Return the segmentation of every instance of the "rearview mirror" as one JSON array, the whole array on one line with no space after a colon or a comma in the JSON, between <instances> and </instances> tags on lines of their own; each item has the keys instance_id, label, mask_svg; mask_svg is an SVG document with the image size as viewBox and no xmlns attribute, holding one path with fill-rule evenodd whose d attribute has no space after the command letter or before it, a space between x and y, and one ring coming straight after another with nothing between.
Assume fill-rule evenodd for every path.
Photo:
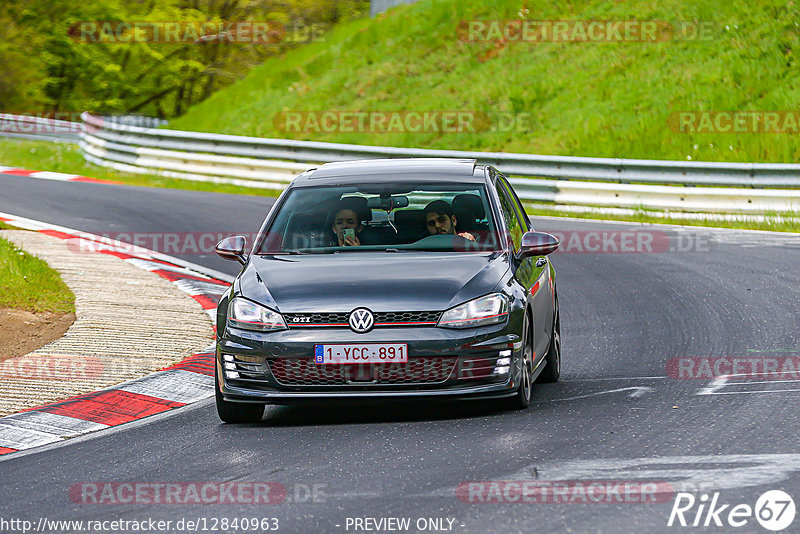
<instances>
[{"instance_id":1,"label":"rearview mirror","mask_svg":"<svg viewBox=\"0 0 800 534\"><path fill-rule=\"evenodd\" d=\"M559 247L560 243L556 237L550 234L542 232L526 232L522 238L520 250L517 254L517 259L522 259L531 256L540 256L547 255L553 252Z\"/></svg>"},{"instance_id":2,"label":"rearview mirror","mask_svg":"<svg viewBox=\"0 0 800 534\"><path fill-rule=\"evenodd\" d=\"M244 236L232 236L223 239L215 246L215 252L221 257L225 259L238 261L243 265L248 261L245 255L246 239Z\"/></svg>"},{"instance_id":3,"label":"rearview mirror","mask_svg":"<svg viewBox=\"0 0 800 534\"><path fill-rule=\"evenodd\" d=\"M373 197L368 199L368 207L371 209L379 209L385 211L390 211L399 208L404 208L409 206L409 200L407 196L402 196L398 195L396 196L389 196Z\"/></svg>"}]
</instances>

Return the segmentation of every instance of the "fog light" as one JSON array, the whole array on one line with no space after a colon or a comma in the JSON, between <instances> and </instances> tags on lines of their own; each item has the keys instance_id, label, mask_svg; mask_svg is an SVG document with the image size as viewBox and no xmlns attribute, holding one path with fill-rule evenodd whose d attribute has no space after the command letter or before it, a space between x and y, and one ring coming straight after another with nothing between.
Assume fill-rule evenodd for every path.
<instances>
[{"instance_id":1,"label":"fog light","mask_svg":"<svg viewBox=\"0 0 800 534\"><path fill-rule=\"evenodd\" d=\"M510 357L512 353L512 351L510 350L504 350L499 352L499 356L502 357Z\"/></svg>"},{"instance_id":2,"label":"fog light","mask_svg":"<svg viewBox=\"0 0 800 534\"><path fill-rule=\"evenodd\" d=\"M236 370L236 366L234 363L228 362L226 361L224 364L225 369L227 370L234 371Z\"/></svg>"},{"instance_id":3,"label":"fog light","mask_svg":"<svg viewBox=\"0 0 800 534\"><path fill-rule=\"evenodd\" d=\"M506 357L502 358L498 358L496 361L496 366L509 366L511 363L511 358L509 357Z\"/></svg>"},{"instance_id":4,"label":"fog light","mask_svg":"<svg viewBox=\"0 0 800 534\"><path fill-rule=\"evenodd\" d=\"M495 367L494 371L493 372L494 375L501 375L508 374L510 368L507 366L503 366L501 367Z\"/></svg>"},{"instance_id":5,"label":"fog light","mask_svg":"<svg viewBox=\"0 0 800 534\"><path fill-rule=\"evenodd\" d=\"M233 362L234 360L234 359L233 355L229 354L223 354L223 357L224 361L229 362Z\"/></svg>"},{"instance_id":6,"label":"fog light","mask_svg":"<svg viewBox=\"0 0 800 534\"><path fill-rule=\"evenodd\" d=\"M225 371L225 374L226 378L231 379L238 379L239 377L239 373L235 371Z\"/></svg>"}]
</instances>

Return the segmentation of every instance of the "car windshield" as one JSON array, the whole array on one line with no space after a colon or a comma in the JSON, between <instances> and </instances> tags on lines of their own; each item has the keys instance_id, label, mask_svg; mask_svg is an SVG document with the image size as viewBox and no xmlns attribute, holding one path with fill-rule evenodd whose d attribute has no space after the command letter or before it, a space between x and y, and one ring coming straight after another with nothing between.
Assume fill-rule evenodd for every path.
<instances>
[{"instance_id":1,"label":"car windshield","mask_svg":"<svg viewBox=\"0 0 800 534\"><path fill-rule=\"evenodd\" d=\"M480 184L387 183L325 187L301 187L291 190L283 202L257 248L259 254L290 254L382 251L393 252L413 251L474 252L496 250L498 242L495 223L484 186Z\"/></svg>"}]
</instances>

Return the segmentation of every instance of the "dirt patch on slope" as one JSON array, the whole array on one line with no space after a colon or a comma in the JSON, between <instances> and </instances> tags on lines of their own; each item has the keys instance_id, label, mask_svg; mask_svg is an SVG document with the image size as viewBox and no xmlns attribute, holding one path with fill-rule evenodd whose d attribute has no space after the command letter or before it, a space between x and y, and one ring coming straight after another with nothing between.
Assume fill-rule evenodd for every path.
<instances>
[{"instance_id":1,"label":"dirt patch on slope","mask_svg":"<svg viewBox=\"0 0 800 534\"><path fill-rule=\"evenodd\" d=\"M23 310L0 308L0 361L13 357L27 354L63 336L67 329L72 325L76 318L74 313L60 314L50 312L34 313Z\"/></svg>"}]
</instances>

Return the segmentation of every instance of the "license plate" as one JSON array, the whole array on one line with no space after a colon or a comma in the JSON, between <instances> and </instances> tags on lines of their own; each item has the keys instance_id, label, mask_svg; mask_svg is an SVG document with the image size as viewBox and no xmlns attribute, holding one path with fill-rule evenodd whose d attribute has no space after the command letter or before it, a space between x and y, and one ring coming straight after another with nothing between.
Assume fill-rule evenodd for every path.
<instances>
[{"instance_id":1,"label":"license plate","mask_svg":"<svg viewBox=\"0 0 800 534\"><path fill-rule=\"evenodd\" d=\"M352 364L375 363L402 363L408 361L408 353L407 344L340 344L336 345L315 345L315 364Z\"/></svg>"}]
</instances>

